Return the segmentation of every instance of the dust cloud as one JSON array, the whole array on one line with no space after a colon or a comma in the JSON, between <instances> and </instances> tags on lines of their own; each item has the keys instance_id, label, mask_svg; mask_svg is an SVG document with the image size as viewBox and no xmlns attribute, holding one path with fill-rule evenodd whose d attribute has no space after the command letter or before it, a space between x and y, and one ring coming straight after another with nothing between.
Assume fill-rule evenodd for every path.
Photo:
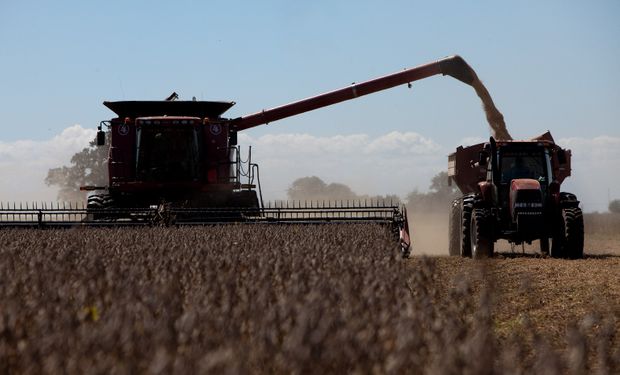
<instances>
[{"instance_id":1,"label":"dust cloud","mask_svg":"<svg viewBox=\"0 0 620 375\"><path fill-rule=\"evenodd\" d=\"M412 240L412 255L435 255L449 256L448 247L448 231L449 215L447 211L425 212L413 212L409 211L409 227Z\"/></svg>"}]
</instances>

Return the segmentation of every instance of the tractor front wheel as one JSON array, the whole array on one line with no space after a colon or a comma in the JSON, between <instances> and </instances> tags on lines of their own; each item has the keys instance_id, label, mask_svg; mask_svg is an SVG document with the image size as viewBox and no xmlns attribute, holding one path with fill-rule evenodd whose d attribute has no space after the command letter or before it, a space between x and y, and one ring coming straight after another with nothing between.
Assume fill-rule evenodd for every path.
<instances>
[{"instance_id":1,"label":"tractor front wheel","mask_svg":"<svg viewBox=\"0 0 620 375\"><path fill-rule=\"evenodd\" d=\"M474 209L471 216L470 235L472 258L477 259L489 258L493 256L494 248L494 242L491 235L490 219L487 210L483 209Z\"/></svg>"},{"instance_id":2,"label":"tractor front wheel","mask_svg":"<svg viewBox=\"0 0 620 375\"><path fill-rule=\"evenodd\" d=\"M583 215L580 208L574 207L576 208L568 208L563 210L563 215L565 226L565 255L570 259L579 259L583 258L584 238L584 230Z\"/></svg>"},{"instance_id":3,"label":"tractor front wheel","mask_svg":"<svg viewBox=\"0 0 620 375\"><path fill-rule=\"evenodd\" d=\"M548 255L549 253L550 248L549 243L549 239L548 237L544 237L539 240L540 244L540 250L543 255Z\"/></svg>"},{"instance_id":4,"label":"tractor front wheel","mask_svg":"<svg viewBox=\"0 0 620 375\"><path fill-rule=\"evenodd\" d=\"M471 203L463 203L460 219L461 221L461 229L459 242L460 244L460 255L463 257L472 257L471 232L471 224L472 214L473 208Z\"/></svg>"}]
</instances>

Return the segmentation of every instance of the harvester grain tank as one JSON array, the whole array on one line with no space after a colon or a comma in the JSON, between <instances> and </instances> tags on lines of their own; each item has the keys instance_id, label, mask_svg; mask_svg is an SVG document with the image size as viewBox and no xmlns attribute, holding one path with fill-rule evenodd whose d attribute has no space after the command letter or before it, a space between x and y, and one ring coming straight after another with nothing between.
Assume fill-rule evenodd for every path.
<instances>
[{"instance_id":1,"label":"harvester grain tank","mask_svg":"<svg viewBox=\"0 0 620 375\"><path fill-rule=\"evenodd\" d=\"M264 205L260 196L260 184L257 164L241 157L237 139L237 132L313 110L440 74L449 75L473 87L483 100L488 119L493 128L503 125L503 118L494 106L487 91L467 63L460 56L452 56L437 61L339 89L281 106L232 119L222 115L236 103L207 101L178 101L175 94L163 101L127 101L103 102L118 116L108 121L102 121L97 136L98 144L104 145L106 136L103 128L107 127L110 133L108 166L109 170L109 182L107 186L87 186L82 189L90 191L86 211L61 208L62 212L36 208L36 215L31 211L14 209L7 212L0 207L0 216L3 225L71 225L77 216L81 224L105 225L161 223L168 224L193 224L246 221L257 222L294 222L317 223L368 222L388 223L398 233L405 255L410 243L405 208L383 203L327 204L289 207ZM20 220L10 220L10 214L14 218L17 213Z\"/></svg>"},{"instance_id":2,"label":"harvester grain tank","mask_svg":"<svg viewBox=\"0 0 620 375\"><path fill-rule=\"evenodd\" d=\"M449 227L449 254L477 258L493 256L495 242L503 238L514 244L530 243L539 240L541 253L549 253L551 240L551 257L583 258L583 217L576 195L560 190L561 184L571 173L571 152L558 146L549 132L530 140L516 141L490 138L489 142L466 147L459 147L449 158L448 172L450 180L455 182L463 195L452 203Z\"/></svg>"}]
</instances>

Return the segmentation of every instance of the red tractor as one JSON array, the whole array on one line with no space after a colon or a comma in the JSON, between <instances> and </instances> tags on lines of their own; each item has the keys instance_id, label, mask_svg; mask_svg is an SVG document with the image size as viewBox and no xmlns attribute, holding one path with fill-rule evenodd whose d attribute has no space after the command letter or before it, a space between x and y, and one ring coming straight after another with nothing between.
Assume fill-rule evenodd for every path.
<instances>
[{"instance_id":1,"label":"red tractor","mask_svg":"<svg viewBox=\"0 0 620 375\"><path fill-rule=\"evenodd\" d=\"M460 146L449 158L448 174L464 195L452 203L449 227L449 255L460 255L464 257L483 258L493 256L495 243L498 239L505 239L514 244L530 243L535 240L539 240L541 252L547 254L551 243L551 257L576 259L583 257L584 234L583 217L579 202L574 194L559 191L561 184L571 173L571 152L556 145L551 134L548 132L531 140L523 141L508 141L491 138L488 143L483 143L464 148Z\"/></svg>"}]
</instances>

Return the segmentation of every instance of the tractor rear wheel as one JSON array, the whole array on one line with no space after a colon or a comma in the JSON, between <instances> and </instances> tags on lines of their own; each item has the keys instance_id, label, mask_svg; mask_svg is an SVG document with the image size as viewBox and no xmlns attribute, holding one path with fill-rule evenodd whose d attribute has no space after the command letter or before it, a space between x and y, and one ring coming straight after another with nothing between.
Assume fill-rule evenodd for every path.
<instances>
[{"instance_id":1,"label":"tractor rear wheel","mask_svg":"<svg viewBox=\"0 0 620 375\"><path fill-rule=\"evenodd\" d=\"M462 242L461 240L462 232L462 219L461 200L457 199L452 202L449 220L449 256L456 256L460 255Z\"/></svg>"},{"instance_id":2,"label":"tractor rear wheel","mask_svg":"<svg viewBox=\"0 0 620 375\"><path fill-rule=\"evenodd\" d=\"M560 217L559 215L557 226L553 240L553 246L551 255L556 258L561 258L578 259L583 258L584 238L584 232L583 215L581 209L577 207L563 208Z\"/></svg>"},{"instance_id":3,"label":"tractor rear wheel","mask_svg":"<svg viewBox=\"0 0 620 375\"><path fill-rule=\"evenodd\" d=\"M464 202L461 209L461 220L460 245L460 255L463 257L472 257L471 246L471 222L473 207L471 203Z\"/></svg>"},{"instance_id":4,"label":"tractor rear wheel","mask_svg":"<svg viewBox=\"0 0 620 375\"><path fill-rule=\"evenodd\" d=\"M487 210L483 209L474 209L471 216L470 237L472 258L477 259L489 258L493 256L494 248L494 242L491 237L490 218Z\"/></svg>"}]
</instances>

